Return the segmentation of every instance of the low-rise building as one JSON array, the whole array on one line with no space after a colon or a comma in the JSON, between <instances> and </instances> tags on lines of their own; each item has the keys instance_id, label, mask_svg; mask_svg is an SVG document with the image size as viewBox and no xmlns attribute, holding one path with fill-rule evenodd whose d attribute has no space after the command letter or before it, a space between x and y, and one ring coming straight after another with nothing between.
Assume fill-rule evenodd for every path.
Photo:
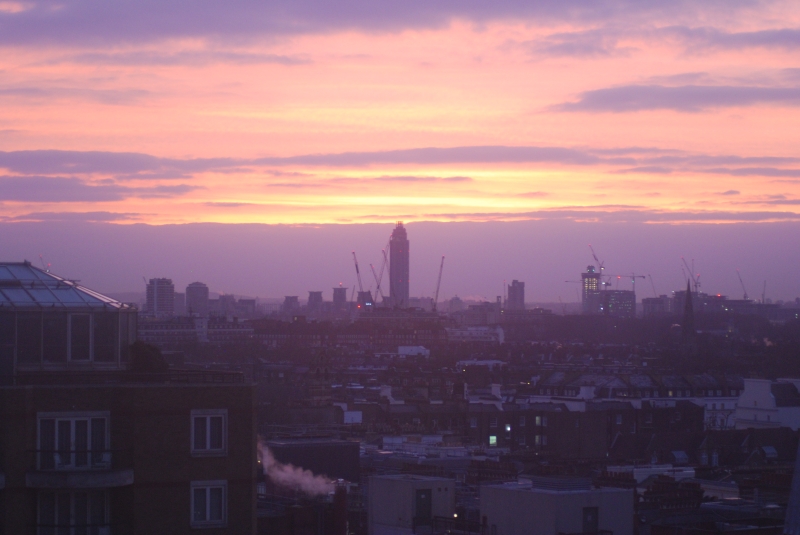
<instances>
[{"instance_id":1,"label":"low-rise building","mask_svg":"<svg viewBox=\"0 0 800 535\"><path fill-rule=\"evenodd\" d=\"M589 480L577 478L532 476L515 482L482 486L480 494L480 511L490 535L528 535L583 534L632 535L634 522L634 493L632 489L609 488L593 488Z\"/></svg>"},{"instance_id":2,"label":"low-rise building","mask_svg":"<svg viewBox=\"0 0 800 535\"><path fill-rule=\"evenodd\" d=\"M455 513L455 481L451 479L407 474L395 475L372 476L369 480L368 503L369 535L398 535L415 533L418 527L433 525L436 518L451 519Z\"/></svg>"}]
</instances>

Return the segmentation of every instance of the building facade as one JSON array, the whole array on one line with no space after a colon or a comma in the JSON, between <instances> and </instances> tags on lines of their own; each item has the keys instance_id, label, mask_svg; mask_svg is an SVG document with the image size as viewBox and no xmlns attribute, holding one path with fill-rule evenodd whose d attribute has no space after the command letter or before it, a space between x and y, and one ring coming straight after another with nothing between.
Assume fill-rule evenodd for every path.
<instances>
[{"instance_id":1,"label":"building facade","mask_svg":"<svg viewBox=\"0 0 800 535\"><path fill-rule=\"evenodd\" d=\"M209 291L208 286L200 282L193 282L186 287L186 310L188 315L196 315L202 317L207 317L209 312Z\"/></svg>"},{"instance_id":2,"label":"building facade","mask_svg":"<svg viewBox=\"0 0 800 535\"><path fill-rule=\"evenodd\" d=\"M508 296L506 306L508 310L525 310L525 283L514 279L508 287Z\"/></svg>"},{"instance_id":3,"label":"building facade","mask_svg":"<svg viewBox=\"0 0 800 535\"><path fill-rule=\"evenodd\" d=\"M146 289L146 308L145 312L150 315L157 317L171 316L174 312L175 297L174 296L174 285L171 279L165 278L154 278L149 280Z\"/></svg>"},{"instance_id":4,"label":"building facade","mask_svg":"<svg viewBox=\"0 0 800 535\"><path fill-rule=\"evenodd\" d=\"M172 370L147 373L130 371L138 356L130 347L137 339L136 309L26 263L0 263L0 534L87 535L186 533L203 527L205 533L255 533L256 434L253 386L245 383L241 373Z\"/></svg>"}]
</instances>

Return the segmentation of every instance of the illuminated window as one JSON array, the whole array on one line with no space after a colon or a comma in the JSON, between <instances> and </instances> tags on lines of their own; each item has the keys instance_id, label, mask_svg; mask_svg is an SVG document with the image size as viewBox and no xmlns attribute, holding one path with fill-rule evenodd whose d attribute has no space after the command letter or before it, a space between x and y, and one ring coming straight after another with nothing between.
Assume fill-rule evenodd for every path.
<instances>
[{"instance_id":1,"label":"illuminated window","mask_svg":"<svg viewBox=\"0 0 800 535\"><path fill-rule=\"evenodd\" d=\"M497 444L497 438L495 435L491 435L490 437L489 435L489 445L492 446L496 446Z\"/></svg>"}]
</instances>

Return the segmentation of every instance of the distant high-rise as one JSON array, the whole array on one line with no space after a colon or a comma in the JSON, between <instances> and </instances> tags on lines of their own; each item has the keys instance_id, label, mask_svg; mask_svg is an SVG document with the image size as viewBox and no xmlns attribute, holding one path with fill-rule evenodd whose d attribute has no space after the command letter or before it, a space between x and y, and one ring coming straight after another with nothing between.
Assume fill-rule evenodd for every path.
<instances>
[{"instance_id":1,"label":"distant high-rise","mask_svg":"<svg viewBox=\"0 0 800 535\"><path fill-rule=\"evenodd\" d=\"M409 304L409 283L410 267L409 242L406 230L402 222L398 222L391 235L390 242L390 260L389 264L390 288L390 296L392 305L401 308L407 308Z\"/></svg>"},{"instance_id":2,"label":"distant high-rise","mask_svg":"<svg viewBox=\"0 0 800 535\"><path fill-rule=\"evenodd\" d=\"M341 310L346 308L347 298L347 288L341 287L333 287L333 306L335 310Z\"/></svg>"},{"instance_id":3,"label":"distant high-rise","mask_svg":"<svg viewBox=\"0 0 800 535\"><path fill-rule=\"evenodd\" d=\"M186 316L186 310L185 295L184 293L174 292L174 314L178 316Z\"/></svg>"},{"instance_id":4,"label":"distant high-rise","mask_svg":"<svg viewBox=\"0 0 800 535\"><path fill-rule=\"evenodd\" d=\"M186 287L186 303L187 313L190 315L197 315L201 317L207 317L209 312L209 290L206 284L199 282L193 282Z\"/></svg>"},{"instance_id":5,"label":"distant high-rise","mask_svg":"<svg viewBox=\"0 0 800 535\"><path fill-rule=\"evenodd\" d=\"M687 284L686 297L684 302L684 306L682 328L682 333L685 340L692 340L696 334L694 323L693 300L691 289L690 281L687 280Z\"/></svg>"},{"instance_id":6,"label":"distant high-rise","mask_svg":"<svg viewBox=\"0 0 800 535\"><path fill-rule=\"evenodd\" d=\"M511 310L525 310L525 283L514 279L508 287L508 296L506 305L506 309Z\"/></svg>"},{"instance_id":7,"label":"distant high-rise","mask_svg":"<svg viewBox=\"0 0 800 535\"><path fill-rule=\"evenodd\" d=\"M584 314L599 314L601 306L599 293L601 288L601 274L596 271L594 265L589 265L586 272L581 274L582 280L582 310Z\"/></svg>"},{"instance_id":8,"label":"distant high-rise","mask_svg":"<svg viewBox=\"0 0 800 535\"><path fill-rule=\"evenodd\" d=\"M322 291L309 291L309 295L307 305L308 310L317 310L321 308L323 302Z\"/></svg>"},{"instance_id":9,"label":"distant high-rise","mask_svg":"<svg viewBox=\"0 0 800 535\"><path fill-rule=\"evenodd\" d=\"M171 316L174 312L175 299L174 294L174 285L171 279L165 278L154 278L149 280L146 290L146 309L149 314L158 317Z\"/></svg>"}]
</instances>

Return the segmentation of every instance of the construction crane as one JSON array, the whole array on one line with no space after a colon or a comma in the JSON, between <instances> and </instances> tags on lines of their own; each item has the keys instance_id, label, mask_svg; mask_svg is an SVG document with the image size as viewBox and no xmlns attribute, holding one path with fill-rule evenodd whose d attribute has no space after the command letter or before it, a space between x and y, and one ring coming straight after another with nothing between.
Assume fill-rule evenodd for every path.
<instances>
[{"instance_id":1,"label":"construction crane","mask_svg":"<svg viewBox=\"0 0 800 535\"><path fill-rule=\"evenodd\" d=\"M352 253L354 261L357 278L358 284L359 292L363 292L363 288L362 281L360 275L359 267L355 251L352 252Z\"/></svg>"},{"instance_id":2,"label":"construction crane","mask_svg":"<svg viewBox=\"0 0 800 535\"><path fill-rule=\"evenodd\" d=\"M693 260L691 269L684 257L681 257L682 262L686 267L694 287L694 292L697 293L699 292L700 283L699 282L699 273L696 277L694 274L693 265L694 261Z\"/></svg>"},{"instance_id":3,"label":"construction crane","mask_svg":"<svg viewBox=\"0 0 800 535\"><path fill-rule=\"evenodd\" d=\"M743 298L745 301L748 300L748 296L747 291L743 282L742 278L738 269L736 269L736 272L743 291Z\"/></svg>"},{"instance_id":4,"label":"construction crane","mask_svg":"<svg viewBox=\"0 0 800 535\"><path fill-rule=\"evenodd\" d=\"M378 275L375 270L374 266L370 263L370 267L372 271L376 284L376 298L379 294L381 296L382 300L386 300L382 293L381 287L382 271L380 277Z\"/></svg>"},{"instance_id":5,"label":"construction crane","mask_svg":"<svg viewBox=\"0 0 800 535\"><path fill-rule=\"evenodd\" d=\"M433 312L437 312L437 306L440 287L442 277L443 267L445 257L443 254L441 261L440 266L437 283L434 297L433 306Z\"/></svg>"},{"instance_id":6,"label":"construction crane","mask_svg":"<svg viewBox=\"0 0 800 535\"><path fill-rule=\"evenodd\" d=\"M596 262L597 262L599 271L601 275L601 282L602 280L603 272L605 268L604 266L604 262L601 262L597 256L591 244L589 244L589 247L593 257Z\"/></svg>"},{"instance_id":7,"label":"construction crane","mask_svg":"<svg viewBox=\"0 0 800 535\"><path fill-rule=\"evenodd\" d=\"M654 284L652 276L649 273L648 276L650 280L654 295L654 297L658 297Z\"/></svg>"},{"instance_id":8,"label":"construction crane","mask_svg":"<svg viewBox=\"0 0 800 535\"><path fill-rule=\"evenodd\" d=\"M627 275L611 275L611 277L616 277L618 281L624 277L630 277L633 288L634 293L635 293L635 289L636 281L637 278L646 279L646 275L641 275L633 274L634 273Z\"/></svg>"}]
</instances>

